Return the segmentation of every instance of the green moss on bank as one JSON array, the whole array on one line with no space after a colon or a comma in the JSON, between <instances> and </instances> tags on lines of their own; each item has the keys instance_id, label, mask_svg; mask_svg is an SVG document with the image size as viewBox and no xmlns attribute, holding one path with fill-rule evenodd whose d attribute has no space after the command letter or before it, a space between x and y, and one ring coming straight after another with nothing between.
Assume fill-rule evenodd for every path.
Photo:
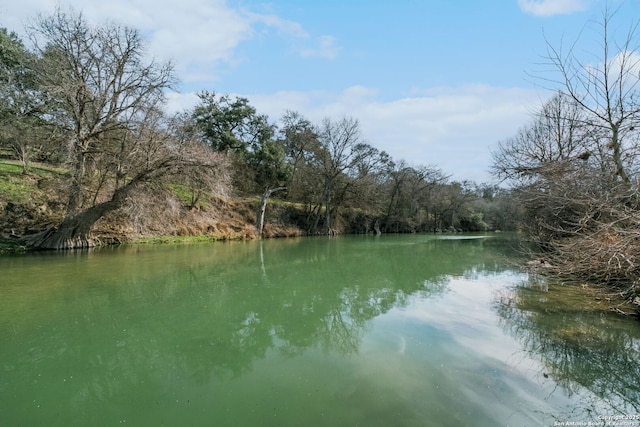
<instances>
[{"instance_id":1,"label":"green moss on bank","mask_svg":"<svg viewBox=\"0 0 640 427\"><path fill-rule=\"evenodd\" d=\"M226 240L219 236L155 236L153 237L147 237L134 240L128 243L137 244L183 244L202 243L220 241Z\"/></svg>"},{"instance_id":2,"label":"green moss on bank","mask_svg":"<svg viewBox=\"0 0 640 427\"><path fill-rule=\"evenodd\" d=\"M27 250L26 246L19 240L15 239L9 239L0 237L0 254L7 254L21 252L26 252Z\"/></svg>"}]
</instances>

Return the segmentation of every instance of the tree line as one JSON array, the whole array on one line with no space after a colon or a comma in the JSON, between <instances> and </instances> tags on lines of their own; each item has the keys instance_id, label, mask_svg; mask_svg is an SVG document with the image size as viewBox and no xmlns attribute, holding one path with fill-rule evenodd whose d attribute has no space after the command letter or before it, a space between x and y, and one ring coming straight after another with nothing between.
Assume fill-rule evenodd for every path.
<instances>
[{"instance_id":1,"label":"tree line","mask_svg":"<svg viewBox=\"0 0 640 427\"><path fill-rule=\"evenodd\" d=\"M177 85L172 63L160 63L146 57L144 41L137 30L114 23L90 25L81 13L59 8L51 15L40 15L28 30L29 48L15 33L0 28L0 148L3 156L18 160L27 175L34 161L65 167L64 216L61 223L26 238L31 247L61 249L93 246L92 227L106 214L179 191L188 195L185 209L195 209L202 200L212 196L262 196L256 227L261 232L267 200L274 196L298 206L295 222L308 234L329 234L349 232L420 232L424 231L514 229L517 208L512 205L510 191L492 185L450 181L448 176L436 166L411 166L402 160L398 161L364 141L359 121L353 117L327 118L314 124L296 111L286 111L276 123L259 113L247 99L200 90L196 106L173 115L166 112L166 93Z\"/></svg>"}]
</instances>

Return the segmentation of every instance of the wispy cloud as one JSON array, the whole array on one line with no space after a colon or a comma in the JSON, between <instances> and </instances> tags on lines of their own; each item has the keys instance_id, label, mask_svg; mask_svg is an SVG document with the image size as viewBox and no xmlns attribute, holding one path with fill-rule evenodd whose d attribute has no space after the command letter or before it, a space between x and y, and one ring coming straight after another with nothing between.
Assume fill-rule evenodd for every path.
<instances>
[{"instance_id":1,"label":"wispy cloud","mask_svg":"<svg viewBox=\"0 0 640 427\"><path fill-rule=\"evenodd\" d=\"M249 17L251 21L261 23L271 28L274 28L281 33L299 38L309 38L310 36L304 29L300 23L293 21L284 19L274 14L263 14L251 12L246 12L246 16Z\"/></svg>"},{"instance_id":2,"label":"wispy cloud","mask_svg":"<svg viewBox=\"0 0 640 427\"><path fill-rule=\"evenodd\" d=\"M167 0L113 0L106 2L90 2L83 0L67 0L58 3L51 0L23 0L0 6L0 17L3 25L14 31L22 32L26 23L35 18L38 13L49 14L58 5L80 11L88 20L101 23L107 20L133 27L141 31L147 41L149 54L161 60L171 60L176 66L177 71L184 82L215 82L222 67L233 66L244 61L237 53L240 44L267 32L272 32L283 38L300 56L334 59L340 50L332 36L315 37L307 32L300 23L269 13L260 13L244 8L235 8L227 4L227 0L183 0L179 2Z\"/></svg>"},{"instance_id":3,"label":"wispy cloud","mask_svg":"<svg viewBox=\"0 0 640 427\"><path fill-rule=\"evenodd\" d=\"M549 16L563 14L569 14L585 10L588 6L588 0L518 0L518 3L522 11L537 16Z\"/></svg>"},{"instance_id":4,"label":"wispy cloud","mask_svg":"<svg viewBox=\"0 0 640 427\"><path fill-rule=\"evenodd\" d=\"M284 92L256 95L244 94L259 111L276 120L287 110L296 110L315 123L319 123L324 117L338 118L351 115L360 121L365 139L378 149L387 151L395 160L405 160L414 165L437 165L446 173L454 173L453 180L471 179L480 182L491 181L488 172L491 161L491 150L498 142L515 134L517 130L531 119L531 113L537 110L543 101L542 96L538 91L518 88L504 88L485 85L467 85L458 87L441 87L421 90L417 88L410 97L386 101L380 100L378 89L362 86L354 86L337 93L324 91L304 92Z\"/></svg>"},{"instance_id":5,"label":"wispy cloud","mask_svg":"<svg viewBox=\"0 0 640 427\"><path fill-rule=\"evenodd\" d=\"M337 44L337 40L333 36L324 35L314 40L315 46L299 49L299 54L303 57L308 58L312 58L335 59L338 55L341 49Z\"/></svg>"},{"instance_id":6,"label":"wispy cloud","mask_svg":"<svg viewBox=\"0 0 640 427\"><path fill-rule=\"evenodd\" d=\"M64 9L69 8L82 13L89 21L99 23L110 21L136 28L146 38L148 54L160 60L171 60L175 65L182 79L187 81L199 78L215 79L216 67L223 63L232 64L238 61L236 57L236 49L240 43L253 37L255 32L253 19L240 11L228 6L224 0L184 0L179 3L167 0L112 0L108 2L98 2L79 0L67 0L57 3L50 0L26 0L19 2L10 2L0 8L12 20L6 25L18 25L11 30L20 31L24 25L20 23L35 19L38 14L50 14L57 5ZM24 7L24 2L28 3L30 7Z\"/></svg>"}]
</instances>

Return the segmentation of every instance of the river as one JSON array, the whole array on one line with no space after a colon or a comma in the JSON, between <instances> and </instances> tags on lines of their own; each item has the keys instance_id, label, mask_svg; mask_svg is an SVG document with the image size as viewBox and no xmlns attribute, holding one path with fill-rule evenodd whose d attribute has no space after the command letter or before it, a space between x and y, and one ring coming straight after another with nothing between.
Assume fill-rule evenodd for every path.
<instances>
[{"instance_id":1,"label":"river","mask_svg":"<svg viewBox=\"0 0 640 427\"><path fill-rule=\"evenodd\" d=\"M640 323L599 310L586 309L578 293L517 270L511 239L498 235L384 235L305 238L240 242L109 247L88 251L0 256L0 425L13 426L357 426L487 426L622 425L640 425Z\"/></svg>"}]
</instances>

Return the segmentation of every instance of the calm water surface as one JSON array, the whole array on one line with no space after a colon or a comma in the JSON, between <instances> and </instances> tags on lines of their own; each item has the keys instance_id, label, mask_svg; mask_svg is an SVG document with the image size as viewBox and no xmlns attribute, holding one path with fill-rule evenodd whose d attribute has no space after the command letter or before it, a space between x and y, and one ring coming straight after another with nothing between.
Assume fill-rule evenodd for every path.
<instances>
[{"instance_id":1,"label":"calm water surface","mask_svg":"<svg viewBox=\"0 0 640 427\"><path fill-rule=\"evenodd\" d=\"M169 246L138 246L79 252L0 257L0 425L15 426L324 426L552 426L562 422L598 422L604 417L621 416L638 417L640 404L640 326L637 321L580 309L576 298L513 269L507 240L493 236L408 236L316 238Z\"/></svg>"}]
</instances>

